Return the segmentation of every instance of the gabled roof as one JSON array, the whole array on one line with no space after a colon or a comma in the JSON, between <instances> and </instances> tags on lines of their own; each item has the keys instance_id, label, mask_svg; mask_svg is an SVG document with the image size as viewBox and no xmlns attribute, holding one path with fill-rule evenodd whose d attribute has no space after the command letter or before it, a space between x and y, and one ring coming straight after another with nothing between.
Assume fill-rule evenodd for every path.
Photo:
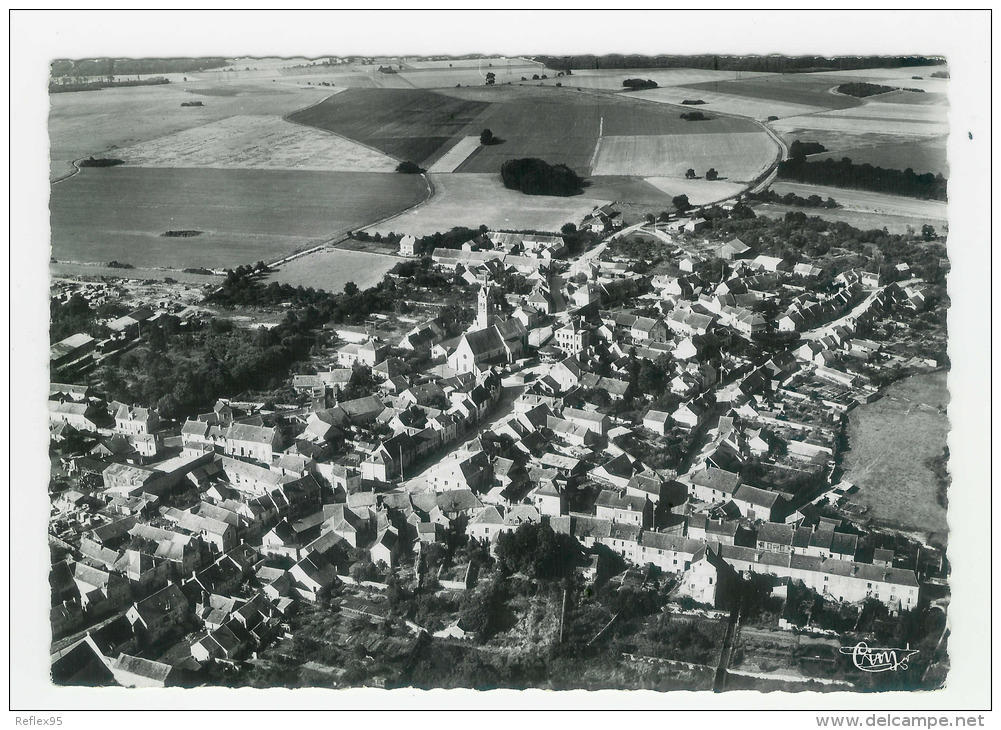
<instances>
[{"instance_id":1,"label":"gabled roof","mask_svg":"<svg viewBox=\"0 0 1001 730\"><path fill-rule=\"evenodd\" d=\"M699 486L723 492L725 494L731 494L736 490L739 480L739 475L735 473L729 472L711 467L695 473L692 479L693 483Z\"/></svg>"}]
</instances>

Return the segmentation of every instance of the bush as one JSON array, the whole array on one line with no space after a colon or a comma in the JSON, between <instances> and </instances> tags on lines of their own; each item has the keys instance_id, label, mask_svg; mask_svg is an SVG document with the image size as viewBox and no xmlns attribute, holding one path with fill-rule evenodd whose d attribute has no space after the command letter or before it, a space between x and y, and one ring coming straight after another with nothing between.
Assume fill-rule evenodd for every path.
<instances>
[{"instance_id":1,"label":"bush","mask_svg":"<svg viewBox=\"0 0 1001 730\"><path fill-rule=\"evenodd\" d=\"M407 160L400 163L396 168L396 172L407 174L420 174L425 172L425 169L411 161Z\"/></svg>"},{"instance_id":2,"label":"bush","mask_svg":"<svg viewBox=\"0 0 1001 730\"><path fill-rule=\"evenodd\" d=\"M708 120L712 118L699 111L693 111L691 112L687 112L680 115L680 119L681 118L687 121L701 121Z\"/></svg>"},{"instance_id":3,"label":"bush","mask_svg":"<svg viewBox=\"0 0 1001 730\"><path fill-rule=\"evenodd\" d=\"M629 78L623 81L623 86L631 90L639 90L657 88L658 86L657 82L650 79Z\"/></svg>"}]
</instances>

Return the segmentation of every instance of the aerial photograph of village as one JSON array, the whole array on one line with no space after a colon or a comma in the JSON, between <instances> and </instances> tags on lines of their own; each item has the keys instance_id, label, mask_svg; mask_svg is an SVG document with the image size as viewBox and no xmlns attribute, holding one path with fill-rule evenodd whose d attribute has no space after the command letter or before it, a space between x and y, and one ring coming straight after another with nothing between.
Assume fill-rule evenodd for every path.
<instances>
[{"instance_id":1,"label":"aerial photograph of village","mask_svg":"<svg viewBox=\"0 0 1001 730\"><path fill-rule=\"evenodd\" d=\"M318 57L58 58L49 65L49 569L52 684L82 687L356 688L843 692L937 690L950 676L949 419L947 154L950 67L943 56L545 54L531 55L333 55Z\"/></svg>"}]
</instances>

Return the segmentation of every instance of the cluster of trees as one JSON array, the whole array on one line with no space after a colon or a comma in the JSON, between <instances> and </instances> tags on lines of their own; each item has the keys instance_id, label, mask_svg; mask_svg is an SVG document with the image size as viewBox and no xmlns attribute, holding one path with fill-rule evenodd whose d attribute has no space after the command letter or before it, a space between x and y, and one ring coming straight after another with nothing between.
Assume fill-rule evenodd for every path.
<instances>
[{"instance_id":1,"label":"cluster of trees","mask_svg":"<svg viewBox=\"0 0 1001 730\"><path fill-rule=\"evenodd\" d=\"M582 192L583 179L567 166L563 164L552 165L538 158L520 158L505 161L501 167L501 176L504 186L531 195L571 196Z\"/></svg>"},{"instance_id":2,"label":"cluster of trees","mask_svg":"<svg viewBox=\"0 0 1001 730\"><path fill-rule=\"evenodd\" d=\"M789 154L791 159L803 160L809 155L822 153L827 151L827 148L821 143L814 141L806 141L794 140L789 147Z\"/></svg>"},{"instance_id":3,"label":"cluster of trees","mask_svg":"<svg viewBox=\"0 0 1001 730\"><path fill-rule=\"evenodd\" d=\"M571 68L584 69L684 68L741 71L753 71L785 73L824 70L848 70L872 68L888 68L941 65L944 60L920 56L870 57L844 56L837 57L768 55L764 56L706 55L687 56L681 55L663 55L653 56L637 54L624 55L614 54L600 56L582 54L559 56L537 56L533 59L553 69L566 70Z\"/></svg>"},{"instance_id":4,"label":"cluster of trees","mask_svg":"<svg viewBox=\"0 0 1001 730\"><path fill-rule=\"evenodd\" d=\"M578 563L580 555L579 546L572 536L554 532L548 524L525 523L512 533L504 533L499 536L496 549L497 564L503 575L523 574L530 578L553 582L569 577Z\"/></svg>"},{"instance_id":5,"label":"cluster of trees","mask_svg":"<svg viewBox=\"0 0 1001 730\"><path fill-rule=\"evenodd\" d=\"M131 87L153 85L161 85L170 83L166 77L152 77L147 79L137 80L111 80L85 81L70 81L65 79L59 82L50 82L48 89L49 93L57 93L96 90L113 87Z\"/></svg>"},{"instance_id":6,"label":"cluster of trees","mask_svg":"<svg viewBox=\"0 0 1001 730\"><path fill-rule=\"evenodd\" d=\"M82 160L78 163L79 167L110 167L124 164L124 161L120 159L110 158L95 158L92 156L87 159Z\"/></svg>"},{"instance_id":7,"label":"cluster of trees","mask_svg":"<svg viewBox=\"0 0 1001 730\"><path fill-rule=\"evenodd\" d=\"M102 77L146 74L183 73L222 67L228 65L227 59L219 57L207 57L203 58L103 58L79 60L62 59L53 61L50 67L51 78L70 77L103 76Z\"/></svg>"},{"instance_id":8,"label":"cluster of trees","mask_svg":"<svg viewBox=\"0 0 1001 730\"><path fill-rule=\"evenodd\" d=\"M805 198L791 192L781 196L773 190L769 189L756 193L750 192L745 195L748 200L758 202L780 204L800 207L833 209L841 206L830 196L825 200L818 195L811 195Z\"/></svg>"},{"instance_id":9,"label":"cluster of trees","mask_svg":"<svg viewBox=\"0 0 1001 730\"><path fill-rule=\"evenodd\" d=\"M633 90L653 89L658 87L658 83L650 79L630 78L623 81L622 85L628 89Z\"/></svg>"},{"instance_id":10,"label":"cluster of trees","mask_svg":"<svg viewBox=\"0 0 1001 730\"><path fill-rule=\"evenodd\" d=\"M835 90L839 93L860 98L864 98L870 96L884 93L895 90L895 87L865 82L850 82L839 85Z\"/></svg>"},{"instance_id":11,"label":"cluster of trees","mask_svg":"<svg viewBox=\"0 0 1001 730\"><path fill-rule=\"evenodd\" d=\"M79 332L85 333L95 337L105 336L108 330L99 321L123 316L129 311L127 307L116 302L108 302L93 306L79 293L74 293L67 301L61 302L54 298L50 300L50 342L57 342Z\"/></svg>"},{"instance_id":12,"label":"cluster of trees","mask_svg":"<svg viewBox=\"0 0 1001 730\"><path fill-rule=\"evenodd\" d=\"M679 115L683 120L690 121L702 121L711 119L713 118L706 115L700 111L694 111L690 112L683 113Z\"/></svg>"},{"instance_id":13,"label":"cluster of trees","mask_svg":"<svg viewBox=\"0 0 1001 730\"><path fill-rule=\"evenodd\" d=\"M803 159L790 159L779 163L778 174L780 178L805 183L860 189L924 199L947 200L947 180L942 174L916 173L910 168L903 170L883 168L866 163L854 164L847 156L839 161L829 158L822 161L807 161Z\"/></svg>"}]
</instances>

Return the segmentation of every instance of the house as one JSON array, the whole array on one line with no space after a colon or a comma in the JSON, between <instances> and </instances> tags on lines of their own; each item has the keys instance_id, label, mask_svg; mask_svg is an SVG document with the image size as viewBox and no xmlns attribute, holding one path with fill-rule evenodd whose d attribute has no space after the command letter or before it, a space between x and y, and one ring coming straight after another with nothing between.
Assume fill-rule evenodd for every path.
<instances>
[{"instance_id":1,"label":"house","mask_svg":"<svg viewBox=\"0 0 1001 730\"><path fill-rule=\"evenodd\" d=\"M414 236L407 234L402 237L399 244L398 256L411 257L417 255L416 250L417 242Z\"/></svg>"},{"instance_id":2,"label":"house","mask_svg":"<svg viewBox=\"0 0 1001 730\"><path fill-rule=\"evenodd\" d=\"M95 419L100 411L88 402L77 402L60 398L61 399L48 401L49 424L66 424L79 431L90 432L96 432L99 427Z\"/></svg>"},{"instance_id":3,"label":"house","mask_svg":"<svg viewBox=\"0 0 1001 730\"><path fill-rule=\"evenodd\" d=\"M688 569L683 576L679 589L680 595L689 596L697 602L718 609L730 609L739 595L741 579L736 570L723 559L718 552L707 545L694 556Z\"/></svg>"},{"instance_id":4,"label":"house","mask_svg":"<svg viewBox=\"0 0 1001 730\"><path fill-rule=\"evenodd\" d=\"M689 568L696 555L704 548L704 543L700 541L675 535L655 532L646 529L641 535L639 541L639 548L635 561L640 564L651 563L667 573L681 574Z\"/></svg>"},{"instance_id":5,"label":"house","mask_svg":"<svg viewBox=\"0 0 1001 730\"><path fill-rule=\"evenodd\" d=\"M160 428L160 417L156 410L122 404L115 415L115 431L128 436L150 435Z\"/></svg>"},{"instance_id":6,"label":"house","mask_svg":"<svg viewBox=\"0 0 1001 730\"><path fill-rule=\"evenodd\" d=\"M122 652L109 667L116 682L123 687L179 687L192 686L195 680L191 672L182 667L127 654Z\"/></svg>"},{"instance_id":7,"label":"house","mask_svg":"<svg viewBox=\"0 0 1001 730\"><path fill-rule=\"evenodd\" d=\"M161 590L140 601L133 604L127 612L126 616L140 644L145 645L154 643L172 631L181 628L190 615L190 605L178 586L171 584Z\"/></svg>"},{"instance_id":8,"label":"house","mask_svg":"<svg viewBox=\"0 0 1001 730\"><path fill-rule=\"evenodd\" d=\"M622 453L596 468L590 474L591 478L600 483L616 489L626 490L631 478L639 471L627 454Z\"/></svg>"},{"instance_id":9,"label":"house","mask_svg":"<svg viewBox=\"0 0 1001 730\"><path fill-rule=\"evenodd\" d=\"M739 474L711 467L697 472L692 476L692 496L700 500L707 502L727 501L733 496L739 482Z\"/></svg>"},{"instance_id":10,"label":"house","mask_svg":"<svg viewBox=\"0 0 1001 730\"><path fill-rule=\"evenodd\" d=\"M81 562L77 562L72 567L72 577L80 597L80 605L88 614L98 615L112 611L129 603L130 595L129 582L117 573L92 567Z\"/></svg>"},{"instance_id":11,"label":"house","mask_svg":"<svg viewBox=\"0 0 1001 730\"><path fill-rule=\"evenodd\" d=\"M657 342L662 343L666 341L668 336L668 328L664 320L660 318L641 317L637 317L633 323L630 332L630 336L635 340L642 342Z\"/></svg>"},{"instance_id":12,"label":"house","mask_svg":"<svg viewBox=\"0 0 1001 730\"><path fill-rule=\"evenodd\" d=\"M312 552L291 567L288 573L297 595L304 599L314 603L329 592L330 588L337 582L336 570L317 552Z\"/></svg>"},{"instance_id":13,"label":"house","mask_svg":"<svg viewBox=\"0 0 1001 730\"><path fill-rule=\"evenodd\" d=\"M719 253L720 258L727 260L731 260L745 257L750 252L751 248L739 238L735 238L720 246Z\"/></svg>"},{"instance_id":14,"label":"house","mask_svg":"<svg viewBox=\"0 0 1001 730\"><path fill-rule=\"evenodd\" d=\"M529 498L538 511L543 515L554 517L558 517L566 512L562 495L552 480L546 480L537 487L529 494Z\"/></svg>"},{"instance_id":15,"label":"house","mask_svg":"<svg viewBox=\"0 0 1001 730\"><path fill-rule=\"evenodd\" d=\"M604 489L599 494L595 504L596 516L600 519L606 519L616 523L624 523L647 527L652 524L653 512L653 503L645 496L637 496L628 494L626 490L621 491L608 489Z\"/></svg>"},{"instance_id":16,"label":"house","mask_svg":"<svg viewBox=\"0 0 1001 730\"><path fill-rule=\"evenodd\" d=\"M581 426L601 436L606 434L611 424L610 418L607 415L594 411L583 410L574 408L565 408L562 414L562 418L578 426Z\"/></svg>"},{"instance_id":17,"label":"house","mask_svg":"<svg viewBox=\"0 0 1001 730\"><path fill-rule=\"evenodd\" d=\"M350 343L340 348L337 352L337 362L343 368L352 367L356 363L373 367L380 363L385 357L387 349L384 345L377 343L375 339L371 338L362 344Z\"/></svg>"},{"instance_id":18,"label":"house","mask_svg":"<svg viewBox=\"0 0 1001 730\"><path fill-rule=\"evenodd\" d=\"M270 464L273 460L275 453L281 450L283 445L282 437L278 429L255 425L234 423L223 431L223 445L224 453L231 456L253 459L264 464Z\"/></svg>"},{"instance_id":19,"label":"house","mask_svg":"<svg viewBox=\"0 0 1001 730\"><path fill-rule=\"evenodd\" d=\"M568 356L578 356L587 350L591 343L592 328L590 327L578 317L574 317L564 326L554 331L556 347Z\"/></svg>"},{"instance_id":20,"label":"house","mask_svg":"<svg viewBox=\"0 0 1001 730\"><path fill-rule=\"evenodd\" d=\"M626 495L633 497L647 499L656 506L661 500L664 487L664 482L655 472L650 471L634 475L629 481L626 488ZM676 502L675 505L679 504L681 502Z\"/></svg>"},{"instance_id":21,"label":"house","mask_svg":"<svg viewBox=\"0 0 1001 730\"><path fill-rule=\"evenodd\" d=\"M671 414L672 419L682 427L691 430L699 429L712 415L714 411L713 406L706 397L697 397L688 402L683 404Z\"/></svg>"},{"instance_id":22,"label":"house","mask_svg":"<svg viewBox=\"0 0 1001 730\"><path fill-rule=\"evenodd\" d=\"M731 497L734 504L739 508L741 513L749 519L753 520L776 521L783 501L779 494L745 484L741 484L734 492Z\"/></svg>"},{"instance_id":23,"label":"house","mask_svg":"<svg viewBox=\"0 0 1001 730\"><path fill-rule=\"evenodd\" d=\"M687 536L692 539L723 545L734 545L738 524L731 520L718 520L712 519L701 513L696 513L689 516L687 528Z\"/></svg>"},{"instance_id":24,"label":"house","mask_svg":"<svg viewBox=\"0 0 1001 730\"><path fill-rule=\"evenodd\" d=\"M665 435L668 429L668 422L672 415L662 411L651 409L644 415L642 423L643 427L659 435Z\"/></svg>"},{"instance_id":25,"label":"house","mask_svg":"<svg viewBox=\"0 0 1001 730\"><path fill-rule=\"evenodd\" d=\"M792 525L767 522L758 527L756 537L756 546L758 550L781 553L791 553L793 549L793 541L796 528Z\"/></svg>"}]
</instances>

